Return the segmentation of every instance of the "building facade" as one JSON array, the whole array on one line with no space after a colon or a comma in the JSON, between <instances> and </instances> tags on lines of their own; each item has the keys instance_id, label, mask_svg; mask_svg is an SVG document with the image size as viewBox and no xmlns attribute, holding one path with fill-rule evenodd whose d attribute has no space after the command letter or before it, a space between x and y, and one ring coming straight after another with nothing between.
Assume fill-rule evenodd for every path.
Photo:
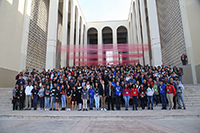
<instances>
[{"instance_id":1,"label":"building facade","mask_svg":"<svg viewBox=\"0 0 200 133\"><path fill-rule=\"evenodd\" d=\"M192 78L193 83L200 82L200 61L198 58L200 54L198 51L200 48L198 34L200 30L199 24L200 20L198 13L200 10L200 0L132 0L129 7L130 11L127 15L127 20L116 21L86 22L80 6L77 0L0 0L0 40L1 45L0 60L0 87L7 87L12 86L15 81L14 77L21 71L27 70L38 69L36 70L59 68L67 66L82 65L88 64L95 62L98 64L113 63L134 63L138 62L143 65L147 64L156 66L161 65L181 65L180 57L183 53L187 54L190 67L186 68L188 73L193 74L188 78ZM97 49L90 52L91 47ZM128 47L122 51L122 47Z\"/></svg>"}]
</instances>

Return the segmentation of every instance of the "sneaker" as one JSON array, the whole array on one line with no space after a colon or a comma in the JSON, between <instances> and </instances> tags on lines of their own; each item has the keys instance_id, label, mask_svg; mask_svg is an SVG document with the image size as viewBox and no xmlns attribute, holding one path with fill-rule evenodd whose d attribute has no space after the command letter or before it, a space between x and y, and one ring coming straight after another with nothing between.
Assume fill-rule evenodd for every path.
<instances>
[{"instance_id":1,"label":"sneaker","mask_svg":"<svg viewBox=\"0 0 200 133\"><path fill-rule=\"evenodd\" d=\"M55 111L55 107L53 110Z\"/></svg>"},{"instance_id":2,"label":"sneaker","mask_svg":"<svg viewBox=\"0 0 200 133\"><path fill-rule=\"evenodd\" d=\"M150 107L148 107L148 110L150 110Z\"/></svg>"},{"instance_id":3,"label":"sneaker","mask_svg":"<svg viewBox=\"0 0 200 133\"><path fill-rule=\"evenodd\" d=\"M153 110L153 107L150 109Z\"/></svg>"},{"instance_id":4,"label":"sneaker","mask_svg":"<svg viewBox=\"0 0 200 133\"><path fill-rule=\"evenodd\" d=\"M87 111L88 111L88 109L84 109Z\"/></svg>"},{"instance_id":5,"label":"sneaker","mask_svg":"<svg viewBox=\"0 0 200 133\"><path fill-rule=\"evenodd\" d=\"M80 111L81 111L81 109L77 110Z\"/></svg>"},{"instance_id":6,"label":"sneaker","mask_svg":"<svg viewBox=\"0 0 200 133\"><path fill-rule=\"evenodd\" d=\"M106 107L105 109L104 107L104 111L107 111Z\"/></svg>"},{"instance_id":7,"label":"sneaker","mask_svg":"<svg viewBox=\"0 0 200 133\"><path fill-rule=\"evenodd\" d=\"M105 110L103 109L102 107L101 111Z\"/></svg>"},{"instance_id":8,"label":"sneaker","mask_svg":"<svg viewBox=\"0 0 200 133\"><path fill-rule=\"evenodd\" d=\"M185 106L184 109L185 110L186 110Z\"/></svg>"},{"instance_id":9,"label":"sneaker","mask_svg":"<svg viewBox=\"0 0 200 133\"><path fill-rule=\"evenodd\" d=\"M128 109L124 109L127 111L128 111Z\"/></svg>"},{"instance_id":10,"label":"sneaker","mask_svg":"<svg viewBox=\"0 0 200 133\"><path fill-rule=\"evenodd\" d=\"M50 111L52 111L52 108L50 108Z\"/></svg>"},{"instance_id":11,"label":"sneaker","mask_svg":"<svg viewBox=\"0 0 200 133\"><path fill-rule=\"evenodd\" d=\"M178 109L183 109L180 107L178 107Z\"/></svg>"},{"instance_id":12,"label":"sneaker","mask_svg":"<svg viewBox=\"0 0 200 133\"><path fill-rule=\"evenodd\" d=\"M171 108L168 109L171 110Z\"/></svg>"}]
</instances>

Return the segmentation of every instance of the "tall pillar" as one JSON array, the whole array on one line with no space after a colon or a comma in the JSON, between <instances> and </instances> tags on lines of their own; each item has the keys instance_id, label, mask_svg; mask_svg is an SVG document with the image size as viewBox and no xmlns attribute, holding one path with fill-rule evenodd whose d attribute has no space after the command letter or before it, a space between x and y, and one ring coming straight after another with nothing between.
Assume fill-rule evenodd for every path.
<instances>
[{"instance_id":1,"label":"tall pillar","mask_svg":"<svg viewBox=\"0 0 200 133\"><path fill-rule=\"evenodd\" d=\"M56 64L56 52L57 36L57 31L58 15L58 8L59 0L51 0L50 3L49 15L48 26L48 33L47 44L46 61L46 69L51 69L55 68Z\"/></svg>"},{"instance_id":2,"label":"tall pillar","mask_svg":"<svg viewBox=\"0 0 200 133\"><path fill-rule=\"evenodd\" d=\"M155 0L150 0L152 1L147 1L148 14L149 18L149 22L150 34L150 38L152 54L152 62L154 66L162 65L162 59L161 48L160 39L158 23L157 11L156 2Z\"/></svg>"},{"instance_id":3,"label":"tall pillar","mask_svg":"<svg viewBox=\"0 0 200 133\"><path fill-rule=\"evenodd\" d=\"M63 13L62 28L62 45L63 49L67 49L67 41L68 43L67 39L69 38L67 38L68 34L67 36L68 26L68 6L69 0L63 0ZM65 67L67 63L66 64L67 56L67 51L61 51L61 67Z\"/></svg>"},{"instance_id":4,"label":"tall pillar","mask_svg":"<svg viewBox=\"0 0 200 133\"><path fill-rule=\"evenodd\" d=\"M113 29L113 44L114 54L113 52L114 56L118 56L117 43L117 30L115 29ZM115 61L114 64L118 64L118 58L116 57L112 59Z\"/></svg>"},{"instance_id":5,"label":"tall pillar","mask_svg":"<svg viewBox=\"0 0 200 133\"><path fill-rule=\"evenodd\" d=\"M141 20L142 28L142 32L143 36L142 34L143 39L142 37L143 41L143 46L145 49L144 50L144 62L145 60L144 64L146 65L146 64L150 65L150 61L149 50L147 49L148 43L147 29L146 20L145 8L144 1L142 0L138 1L140 2L140 8ZM144 46L145 44L145 47Z\"/></svg>"},{"instance_id":6,"label":"tall pillar","mask_svg":"<svg viewBox=\"0 0 200 133\"><path fill-rule=\"evenodd\" d=\"M74 29L75 25L74 27L75 23L75 7L73 3L73 1L71 1L71 13L70 28L70 45L69 49L70 47L69 58L69 66L74 66Z\"/></svg>"},{"instance_id":7,"label":"tall pillar","mask_svg":"<svg viewBox=\"0 0 200 133\"><path fill-rule=\"evenodd\" d=\"M24 7L25 11L24 9L23 23L22 38L21 46L20 59L20 70L24 70L26 69L26 65L27 51L28 42L29 28L30 17L31 11L31 6L32 0L28 0L30 1L25 1L25 5L24 3L25 9Z\"/></svg>"},{"instance_id":8,"label":"tall pillar","mask_svg":"<svg viewBox=\"0 0 200 133\"><path fill-rule=\"evenodd\" d=\"M100 28L98 31L98 61L101 61L99 62L103 61L102 56L102 51L103 53L102 48L103 48L102 45L102 31ZM103 63L98 63L101 64Z\"/></svg>"},{"instance_id":9,"label":"tall pillar","mask_svg":"<svg viewBox=\"0 0 200 133\"><path fill-rule=\"evenodd\" d=\"M80 53L79 48L79 31L80 21L80 17L78 12L77 10L76 21L76 41L75 45L76 43L75 49L78 49L74 51L75 53L75 58L76 56L75 62L78 62L79 60L78 56L79 58L79 51ZM76 66L80 64L76 63L75 63Z\"/></svg>"},{"instance_id":10,"label":"tall pillar","mask_svg":"<svg viewBox=\"0 0 200 133\"><path fill-rule=\"evenodd\" d=\"M84 51L83 50L84 53L84 58L85 56L84 61L84 66L87 62L87 50L86 52L88 41L88 27L84 27L86 28L85 31L84 35L85 33L84 38L85 38L84 41L84 47L83 45ZM86 24L86 26L87 26L87 25Z\"/></svg>"},{"instance_id":11,"label":"tall pillar","mask_svg":"<svg viewBox=\"0 0 200 133\"><path fill-rule=\"evenodd\" d=\"M137 37L137 29L136 20L136 16L135 11L136 13L135 8L133 8L132 18L133 28L133 44L132 49L134 54L136 54L137 53L136 46L138 44ZM139 59L135 57L132 59L136 60Z\"/></svg>"},{"instance_id":12,"label":"tall pillar","mask_svg":"<svg viewBox=\"0 0 200 133\"><path fill-rule=\"evenodd\" d=\"M182 20L184 33L186 48L188 55L188 59L191 65L192 76L193 80L193 84L197 84L197 77L196 73L195 64L193 50L192 45L192 41L191 37L189 24L188 19L186 4L186 1L184 0L180 0L180 5Z\"/></svg>"},{"instance_id":13,"label":"tall pillar","mask_svg":"<svg viewBox=\"0 0 200 133\"><path fill-rule=\"evenodd\" d=\"M135 4L136 18L137 32L138 41L139 49L138 47L139 51L138 50L139 54L142 54L144 52L141 50L142 44L141 35L140 20L139 11L138 0L135 0ZM139 59L140 64L143 65L143 59L141 56Z\"/></svg>"},{"instance_id":14,"label":"tall pillar","mask_svg":"<svg viewBox=\"0 0 200 133\"><path fill-rule=\"evenodd\" d=\"M83 57L83 45L84 47L83 43L84 44L83 40L84 30L83 32L83 27L84 27L82 23L81 25L81 34L80 32L81 36L80 40L81 38L80 45L80 57ZM82 62L83 64L83 59L80 59L80 63L81 67L83 65Z\"/></svg>"}]
</instances>

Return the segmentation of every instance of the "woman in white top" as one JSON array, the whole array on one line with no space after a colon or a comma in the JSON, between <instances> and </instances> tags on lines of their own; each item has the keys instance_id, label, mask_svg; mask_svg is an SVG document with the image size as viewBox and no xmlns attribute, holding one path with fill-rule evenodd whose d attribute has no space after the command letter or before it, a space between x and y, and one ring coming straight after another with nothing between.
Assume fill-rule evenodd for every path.
<instances>
[{"instance_id":1,"label":"woman in white top","mask_svg":"<svg viewBox=\"0 0 200 133\"><path fill-rule=\"evenodd\" d=\"M154 89L152 88L150 83L147 84L147 89L146 93L148 102L148 110L151 110L149 109L153 110L153 99ZM151 103L151 109L150 106L150 101Z\"/></svg>"}]
</instances>

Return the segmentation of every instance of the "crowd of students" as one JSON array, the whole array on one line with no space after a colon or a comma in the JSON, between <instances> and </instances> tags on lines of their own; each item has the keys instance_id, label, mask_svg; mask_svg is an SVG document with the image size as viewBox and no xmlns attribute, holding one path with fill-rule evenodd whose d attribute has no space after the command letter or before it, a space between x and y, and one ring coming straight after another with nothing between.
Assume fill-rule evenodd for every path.
<instances>
[{"instance_id":1,"label":"crowd of students","mask_svg":"<svg viewBox=\"0 0 200 133\"><path fill-rule=\"evenodd\" d=\"M161 101L162 105L162 109L167 109L167 105L169 110L177 109L177 101L178 103L178 109L182 109L186 109L183 96L184 87L182 83L182 72L180 68L168 66L158 66L158 67L135 65L110 65L106 65L75 67L66 67L61 69L45 70L45 69L41 72L37 71L34 69L30 73L27 69L25 73L21 72L16 76L16 84L13 90L13 110L31 110L32 106L34 110L37 110L37 101L40 100L40 110L54 110L58 111L61 103L61 110L68 110L88 111L88 100L89 102L89 109L94 110L94 102L95 104L95 110L121 110L121 106L125 106L125 110L128 110L130 102L133 110L138 110L139 106L143 111L146 105L148 110L152 109ZM182 108L181 101L184 107Z\"/></svg>"}]
</instances>

